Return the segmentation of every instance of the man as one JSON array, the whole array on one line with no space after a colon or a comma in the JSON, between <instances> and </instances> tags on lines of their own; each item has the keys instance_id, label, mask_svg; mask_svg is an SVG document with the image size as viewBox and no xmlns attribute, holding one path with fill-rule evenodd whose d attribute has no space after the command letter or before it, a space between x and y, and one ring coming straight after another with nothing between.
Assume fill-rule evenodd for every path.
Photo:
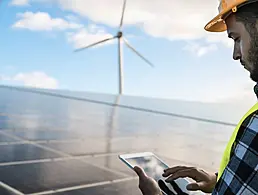
<instances>
[{"instance_id":1,"label":"man","mask_svg":"<svg viewBox=\"0 0 258 195\"><path fill-rule=\"evenodd\" d=\"M237 126L226 148L222 159L220 168L218 173L214 174L209 174L196 168L179 166L164 170L163 176L167 178L167 182L180 178L189 177L195 180L197 182L187 185L188 190L198 190L215 195L233 195L237 194L256 195L258 194L258 112L258 102L246 113ZM214 18L205 26L205 30L212 32L218 32L227 31L229 38L234 40L233 60L239 60L246 70L250 72L250 76L253 81L258 82L258 0L220 0L219 15ZM139 187L144 195L158 195L162 194L157 183L146 175L141 168L135 166L135 171L139 177ZM257 94L258 88L256 85L255 91Z\"/></svg>"}]
</instances>

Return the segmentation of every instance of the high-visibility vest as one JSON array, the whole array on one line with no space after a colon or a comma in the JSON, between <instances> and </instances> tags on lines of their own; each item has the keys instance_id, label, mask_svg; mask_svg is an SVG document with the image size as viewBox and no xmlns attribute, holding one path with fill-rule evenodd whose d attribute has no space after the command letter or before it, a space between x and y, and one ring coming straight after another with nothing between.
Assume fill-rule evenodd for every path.
<instances>
[{"instance_id":1,"label":"high-visibility vest","mask_svg":"<svg viewBox=\"0 0 258 195\"><path fill-rule=\"evenodd\" d=\"M224 152L223 157L221 161L220 168L218 174L217 181L218 181L227 165L230 160L230 156L233 145L236 139L236 137L240 128L242 124L248 116L249 116L254 112L258 110L258 103L256 103L243 117L238 124L235 129L228 143Z\"/></svg>"}]
</instances>

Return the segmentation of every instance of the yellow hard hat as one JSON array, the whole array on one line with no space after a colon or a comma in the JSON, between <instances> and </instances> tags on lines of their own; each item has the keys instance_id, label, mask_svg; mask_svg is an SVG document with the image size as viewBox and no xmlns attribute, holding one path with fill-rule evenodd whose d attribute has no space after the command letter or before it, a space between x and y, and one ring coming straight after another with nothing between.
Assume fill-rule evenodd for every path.
<instances>
[{"instance_id":1,"label":"yellow hard hat","mask_svg":"<svg viewBox=\"0 0 258 195\"><path fill-rule=\"evenodd\" d=\"M219 14L204 26L206 31L215 32L222 32L226 30L227 30L227 28L224 20L223 17L228 14L232 13L237 12L237 9L242 6L250 3L257 2L258 0L220 0L220 4L218 10L219 10Z\"/></svg>"}]
</instances>

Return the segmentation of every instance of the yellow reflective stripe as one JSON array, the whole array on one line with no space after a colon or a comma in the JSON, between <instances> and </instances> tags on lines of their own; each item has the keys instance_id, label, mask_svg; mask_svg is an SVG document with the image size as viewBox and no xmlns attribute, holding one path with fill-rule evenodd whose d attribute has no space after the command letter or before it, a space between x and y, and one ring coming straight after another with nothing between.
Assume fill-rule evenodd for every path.
<instances>
[{"instance_id":1,"label":"yellow reflective stripe","mask_svg":"<svg viewBox=\"0 0 258 195\"><path fill-rule=\"evenodd\" d=\"M220 168L218 174L217 180L219 180L230 159L230 155L231 149L235 141L236 137L241 125L246 118L251 114L257 110L258 110L258 103L256 103L244 116L240 121L234 131L228 143L224 152L223 157L221 161Z\"/></svg>"}]
</instances>

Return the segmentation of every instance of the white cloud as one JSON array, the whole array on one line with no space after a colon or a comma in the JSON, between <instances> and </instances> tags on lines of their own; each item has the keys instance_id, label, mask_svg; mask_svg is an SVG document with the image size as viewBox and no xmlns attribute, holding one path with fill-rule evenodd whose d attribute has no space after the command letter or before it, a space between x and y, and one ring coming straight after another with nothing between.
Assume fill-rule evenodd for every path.
<instances>
[{"instance_id":1,"label":"white cloud","mask_svg":"<svg viewBox=\"0 0 258 195\"><path fill-rule=\"evenodd\" d=\"M51 18L51 17L48 13L42 12L32 13L34 12L27 12L23 13L20 13L16 15L20 18L13 26L13 28L19 28L28 29L34 31L45 31L60 30L73 29L77 29L82 27L82 25L75 23L69 22L61 18Z\"/></svg>"},{"instance_id":2,"label":"white cloud","mask_svg":"<svg viewBox=\"0 0 258 195\"><path fill-rule=\"evenodd\" d=\"M148 0L131 0L127 1L127 5L124 18L124 25L134 25L141 26L146 33L155 37L160 37L172 40L186 40L207 39L207 41L215 41L216 43L220 42L227 45L228 43L223 33L218 33L212 34L204 31L204 25L218 13L219 0L209 0L211 1L203 0L180 0L182 1L174 0L162 0L158 1ZM118 27L120 21L123 1L121 0L102 0L101 2L94 0L30 0L36 2L46 2L55 4L58 3L62 9L72 11L97 23L108 25L112 27Z\"/></svg>"},{"instance_id":3,"label":"white cloud","mask_svg":"<svg viewBox=\"0 0 258 195\"><path fill-rule=\"evenodd\" d=\"M184 0L180 1L176 0L162 0L158 1L142 0L131 0L127 2L127 6L124 19L124 23L127 25L141 25L144 30L149 34L155 37L165 37L172 40L188 40L206 37L208 33L205 32L203 28L206 23L217 14L218 1L216 0L211 1L199 0ZM95 0L57 0L54 2L59 2L60 6L64 9L73 11L81 15L89 18L94 22L106 24L113 27L118 27L121 14L123 0L104 0L100 3Z\"/></svg>"},{"instance_id":4,"label":"white cloud","mask_svg":"<svg viewBox=\"0 0 258 195\"><path fill-rule=\"evenodd\" d=\"M42 72L33 72L29 73L19 73L13 76L14 77L7 76L3 76L5 75L0 76L0 80L5 81L13 81L22 83L24 86L31 87L41 88L54 89L58 88L58 81L54 78L47 75L46 73Z\"/></svg>"},{"instance_id":5,"label":"white cloud","mask_svg":"<svg viewBox=\"0 0 258 195\"><path fill-rule=\"evenodd\" d=\"M10 5L15 6L28 6L29 4L29 0L12 0L10 4Z\"/></svg>"},{"instance_id":6,"label":"white cloud","mask_svg":"<svg viewBox=\"0 0 258 195\"><path fill-rule=\"evenodd\" d=\"M76 48L80 48L102 40L108 38L112 37L113 35L108 33L102 28L95 25L89 25L88 28L83 28L76 32L71 32L67 34L68 42L69 42ZM94 48L102 46L106 44L110 44L114 43L114 40L111 40L104 43L98 44L97 46L93 46L96 47Z\"/></svg>"},{"instance_id":7,"label":"white cloud","mask_svg":"<svg viewBox=\"0 0 258 195\"><path fill-rule=\"evenodd\" d=\"M218 44L221 44L228 48L232 49L234 45L234 43L232 39L229 39L226 32L222 32L224 33L208 33L204 40L205 43L203 44L200 43L195 40L189 40L187 44L183 49L184 50L188 51L200 57L210 52L218 50Z\"/></svg>"},{"instance_id":8,"label":"white cloud","mask_svg":"<svg viewBox=\"0 0 258 195\"><path fill-rule=\"evenodd\" d=\"M204 29L205 24L216 15L219 2L216 0L209 1L203 0L184 0L180 1L176 0L162 0L158 1L148 0L129 0L127 3L124 19L124 25L133 25L139 27L149 35L156 37L166 38L171 41L175 40L192 41L202 40L208 44L203 47L199 48L199 55L202 55L208 51L215 51L215 45L222 44L228 47L232 47L233 42L228 39L226 33L214 33L206 32ZM120 22L123 0L102 0L100 4L99 1L93 0L30 0L30 2L53 3L53 5L58 4L62 9L71 11L81 16L91 20L95 23L102 24L117 28ZM68 16L68 21L60 22L45 22L45 28L41 27L41 28L36 25L43 22L33 22L34 29L50 29L54 28L61 29L68 28L69 24L73 22L77 25L76 19L72 16ZM82 29L77 32L71 33L69 37L70 42L74 42L76 47L78 47L80 41L75 41L75 39L82 40L86 43L89 43L89 39L93 38L87 29ZM45 20L50 21L50 17L45 15ZM103 37L103 35L96 34L94 37L100 36ZM16 25L23 27L24 23ZM53 25L46 25L48 24L55 24ZM86 37L82 38L84 34ZM88 35L91 38L87 38Z\"/></svg>"},{"instance_id":9,"label":"white cloud","mask_svg":"<svg viewBox=\"0 0 258 195\"><path fill-rule=\"evenodd\" d=\"M200 57L208 53L209 52L214 51L218 49L216 44L210 44L202 45L198 43L192 42L189 43L182 49L190 52L193 54L198 56L199 57Z\"/></svg>"},{"instance_id":10,"label":"white cloud","mask_svg":"<svg viewBox=\"0 0 258 195\"><path fill-rule=\"evenodd\" d=\"M71 14L68 15L64 17L68 20L68 21L76 23L80 23L80 20L78 19L79 18Z\"/></svg>"},{"instance_id":11,"label":"white cloud","mask_svg":"<svg viewBox=\"0 0 258 195\"><path fill-rule=\"evenodd\" d=\"M70 30L70 32L67 32L67 36L68 42L72 44L76 48L82 47L102 40L108 38L113 37L113 35L106 32L105 29L96 25L88 25L88 28L82 26L84 25L79 24L79 19L73 15L68 15L65 17L67 20L60 18L52 18L48 13L42 12L33 13L31 12L27 12L18 14L18 18L22 18L14 24L12 28L21 28L30 30L35 31L41 31L64 30ZM106 42L94 47L99 47L107 44L111 44L115 42L113 40Z\"/></svg>"},{"instance_id":12,"label":"white cloud","mask_svg":"<svg viewBox=\"0 0 258 195\"><path fill-rule=\"evenodd\" d=\"M233 48L234 45L234 41L233 40L228 38L228 36L226 32L222 32L224 33L211 33L207 35L206 40L207 43L223 43L224 45L225 46L229 48Z\"/></svg>"}]
</instances>

